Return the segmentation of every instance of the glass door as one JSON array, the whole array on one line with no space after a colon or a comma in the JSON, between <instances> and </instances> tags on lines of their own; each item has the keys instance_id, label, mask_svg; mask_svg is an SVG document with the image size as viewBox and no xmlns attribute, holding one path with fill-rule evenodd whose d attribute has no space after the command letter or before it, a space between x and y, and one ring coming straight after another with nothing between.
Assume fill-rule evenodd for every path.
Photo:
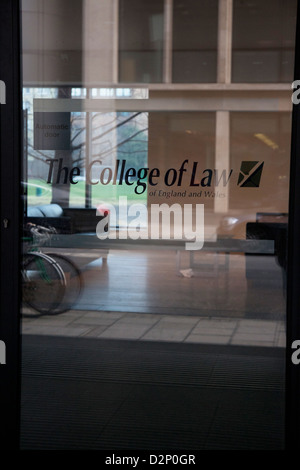
<instances>
[{"instance_id":1,"label":"glass door","mask_svg":"<svg viewBox=\"0 0 300 470\"><path fill-rule=\"evenodd\" d=\"M21 448L35 450L215 450L272 450L285 448L286 288L292 103L291 88L293 77L297 0L258 1L130 0L86 0L40 1L22 0L22 33L24 152L22 172L23 209L22 256L22 347Z\"/></svg>"}]
</instances>

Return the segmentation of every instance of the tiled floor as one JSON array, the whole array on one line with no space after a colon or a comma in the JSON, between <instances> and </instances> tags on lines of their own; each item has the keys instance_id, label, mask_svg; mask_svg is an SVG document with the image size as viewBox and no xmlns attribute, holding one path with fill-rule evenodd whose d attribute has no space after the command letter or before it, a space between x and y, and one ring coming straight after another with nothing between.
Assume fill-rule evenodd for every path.
<instances>
[{"instance_id":1,"label":"tiled floor","mask_svg":"<svg viewBox=\"0 0 300 470\"><path fill-rule=\"evenodd\" d=\"M36 318L23 318L22 330L24 334L48 335L118 339L126 339L142 341L155 341L235 345L241 345L271 347L285 347L285 326L283 321L272 321L224 318L213 318L193 316L144 314L115 312L85 311L74 310L55 316L44 316Z\"/></svg>"}]
</instances>

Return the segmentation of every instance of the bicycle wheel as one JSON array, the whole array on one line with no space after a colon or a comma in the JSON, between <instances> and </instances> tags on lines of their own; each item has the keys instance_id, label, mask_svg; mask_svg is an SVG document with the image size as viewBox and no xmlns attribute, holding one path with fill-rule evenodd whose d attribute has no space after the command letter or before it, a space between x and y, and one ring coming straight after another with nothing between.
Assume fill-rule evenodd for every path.
<instances>
[{"instance_id":1,"label":"bicycle wheel","mask_svg":"<svg viewBox=\"0 0 300 470\"><path fill-rule=\"evenodd\" d=\"M66 282L66 286L63 298L59 307L58 308L60 313L71 309L73 305L77 302L79 298L83 288L83 280L81 272L74 262L73 263L70 259L63 255L55 253L47 253L46 254L56 261L64 272Z\"/></svg>"},{"instance_id":2,"label":"bicycle wheel","mask_svg":"<svg viewBox=\"0 0 300 470\"><path fill-rule=\"evenodd\" d=\"M23 299L25 303L36 311L42 314L52 314L59 313L58 310L64 297L66 286L66 280L63 271L54 259L40 252L36 253L35 252L25 254L23 258L22 274L23 276Z\"/></svg>"}]
</instances>

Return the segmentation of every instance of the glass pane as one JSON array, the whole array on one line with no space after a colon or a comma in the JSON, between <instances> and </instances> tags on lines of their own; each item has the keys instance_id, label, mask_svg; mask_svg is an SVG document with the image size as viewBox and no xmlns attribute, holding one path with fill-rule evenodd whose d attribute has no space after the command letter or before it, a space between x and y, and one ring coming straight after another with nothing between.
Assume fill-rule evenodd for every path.
<instances>
[{"instance_id":1,"label":"glass pane","mask_svg":"<svg viewBox=\"0 0 300 470\"><path fill-rule=\"evenodd\" d=\"M232 167L242 160L241 171L245 170L246 178L248 174L254 175L248 184L243 188L238 185L230 187L230 208L219 228L219 237L226 237L244 239L266 240L270 239L274 240L274 255L262 253L256 256L249 254L245 255L245 268L247 288L245 302L245 316L250 319L256 318L262 320L261 326L265 320L269 322L268 338L272 339L272 325L276 325L279 343L283 347L285 339L286 275L287 226L288 216L289 192L290 140L291 118L290 113L256 113L239 112L231 114L231 138L230 142L231 158ZM255 177L255 168L259 169ZM257 341L261 340L258 334ZM269 341L266 335L265 340Z\"/></svg>"},{"instance_id":2,"label":"glass pane","mask_svg":"<svg viewBox=\"0 0 300 470\"><path fill-rule=\"evenodd\" d=\"M186 450L272 450L284 448L285 396L286 263L289 190L292 88L277 81L292 81L292 67L281 65L293 59L293 44L295 3L275 2L266 16L264 2L233 2L233 12L222 2L108 0L22 1L24 152L22 184L24 208L23 259L21 449L70 450ZM242 73L267 84L258 91L251 84L238 87L230 81L232 51L234 81L243 81ZM263 66L254 74L255 61L262 61ZM233 33L233 51L225 49L229 44Z\"/></svg>"},{"instance_id":3,"label":"glass pane","mask_svg":"<svg viewBox=\"0 0 300 470\"><path fill-rule=\"evenodd\" d=\"M233 50L232 65L232 82L259 83L290 82L293 75L293 55L295 35L297 0L291 0L283 1L279 0L257 1L245 2L241 0L234 0L233 5L233 27L232 46Z\"/></svg>"},{"instance_id":4,"label":"glass pane","mask_svg":"<svg viewBox=\"0 0 300 470\"><path fill-rule=\"evenodd\" d=\"M154 0L150 2L143 0L121 0L119 6L119 78L120 82L162 82L162 63L163 41L163 0Z\"/></svg>"},{"instance_id":5,"label":"glass pane","mask_svg":"<svg viewBox=\"0 0 300 470\"><path fill-rule=\"evenodd\" d=\"M288 187L290 156L290 145L291 117L290 113L268 113L264 112L256 113L240 113L239 112L231 114L231 160L232 164L241 160L251 160L255 161L259 155L259 160L264 162L264 166L262 178L262 187L259 192L249 193L249 190L240 194L237 186L232 186L230 196L232 209L241 209L245 210L247 206L250 212L249 220L255 211L284 212L288 212L288 204L289 196Z\"/></svg>"},{"instance_id":6,"label":"glass pane","mask_svg":"<svg viewBox=\"0 0 300 470\"><path fill-rule=\"evenodd\" d=\"M70 129L70 151L60 150L52 150L53 139L59 139L56 123L50 122L45 124L39 111L34 111L34 100L43 99L55 99L66 93L72 97L85 96L84 90L77 88L25 88L23 96L23 106L26 111L24 116L27 129L25 143L25 156L26 164L23 169L27 171L23 178L27 191L27 207L35 206L44 204L57 203L65 207L85 207L85 185L81 170L81 176L76 177L76 184L71 184L68 177L66 181L67 168L77 167L83 169L85 158L85 113L76 112L67 114L67 125ZM42 126L49 126L41 139L37 133L42 131Z\"/></svg>"},{"instance_id":7,"label":"glass pane","mask_svg":"<svg viewBox=\"0 0 300 470\"><path fill-rule=\"evenodd\" d=\"M140 168L147 167L148 155L148 113L143 113L119 112L117 113L92 113L93 132L92 136L93 146L93 151L89 177L93 181L92 198L92 205L95 207L100 204L110 203L111 204L117 204L120 197L127 197L128 202L132 203L136 200L142 203L147 203L147 193L137 194L135 190L136 175L129 177L128 184L122 185L114 185L114 177L119 180L123 162L126 162L127 167L135 169L136 174Z\"/></svg>"},{"instance_id":8,"label":"glass pane","mask_svg":"<svg viewBox=\"0 0 300 470\"><path fill-rule=\"evenodd\" d=\"M217 60L217 45L218 23L218 0L203 1L199 2L192 0L183 1L179 0L174 0L173 6L173 82L178 83L197 83L216 82Z\"/></svg>"}]
</instances>

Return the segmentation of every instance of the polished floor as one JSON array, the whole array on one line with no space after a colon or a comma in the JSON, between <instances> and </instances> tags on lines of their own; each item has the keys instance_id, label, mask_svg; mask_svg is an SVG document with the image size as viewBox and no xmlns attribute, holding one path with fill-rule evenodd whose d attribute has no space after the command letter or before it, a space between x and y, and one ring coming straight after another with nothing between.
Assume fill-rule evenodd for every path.
<instances>
[{"instance_id":1,"label":"polished floor","mask_svg":"<svg viewBox=\"0 0 300 470\"><path fill-rule=\"evenodd\" d=\"M85 290L76 308L83 310L121 311L153 314L192 315L219 317L274 319L283 319L285 312L285 300L283 295L281 269L276 263L274 257L263 256L247 257L243 254L228 255L228 265L226 265L225 255L198 252L195 258L196 268L192 269L192 277L185 277L176 269L176 251L156 250L143 252L135 251L116 251L110 251L106 263L99 260L87 265L84 271ZM189 253L185 252L181 260L180 270L186 273L189 269Z\"/></svg>"},{"instance_id":2,"label":"polished floor","mask_svg":"<svg viewBox=\"0 0 300 470\"><path fill-rule=\"evenodd\" d=\"M182 257L180 270L176 264L176 253L163 251L139 252L115 251L108 254L108 260L98 259L82 266L82 275L84 286L81 296L69 312L54 316L48 315L37 316L24 306L23 334L46 334L79 337L165 341L223 344L257 345L275 347L285 347L285 308L282 284L281 271L272 258L262 257L251 258L250 272L252 279L247 279L245 255L240 254L230 255L226 262L225 255L199 254L195 261L197 267L190 268L188 252ZM261 276L261 266L270 268L267 279ZM77 252L77 260L74 254L72 259L78 262L79 258Z\"/></svg>"}]
</instances>

